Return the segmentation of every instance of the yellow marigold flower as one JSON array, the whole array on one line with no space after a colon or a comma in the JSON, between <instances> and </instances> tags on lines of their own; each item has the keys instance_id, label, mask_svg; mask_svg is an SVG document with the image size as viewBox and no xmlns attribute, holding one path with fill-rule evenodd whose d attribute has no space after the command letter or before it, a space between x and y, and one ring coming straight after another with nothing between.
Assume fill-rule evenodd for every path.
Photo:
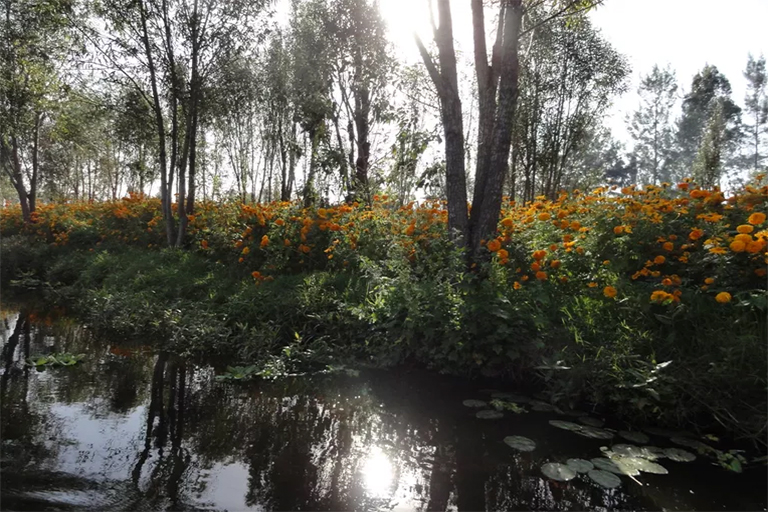
<instances>
[{"instance_id":1,"label":"yellow marigold flower","mask_svg":"<svg viewBox=\"0 0 768 512\"><path fill-rule=\"evenodd\" d=\"M693 240L697 240L703 236L704 234L703 230L696 228L691 231L689 235L689 239Z\"/></svg>"},{"instance_id":2,"label":"yellow marigold flower","mask_svg":"<svg viewBox=\"0 0 768 512\"><path fill-rule=\"evenodd\" d=\"M746 248L746 244L743 242L739 240L734 240L729 246L731 250L732 251L737 253L744 252Z\"/></svg>"},{"instance_id":3,"label":"yellow marigold flower","mask_svg":"<svg viewBox=\"0 0 768 512\"><path fill-rule=\"evenodd\" d=\"M737 232L743 234L748 234L753 232L755 227L749 224L745 224L743 225L739 225L737 228Z\"/></svg>"},{"instance_id":4,"label":"yellow marigold flower","mask_svg":"<svg viewBox=\"0 0 768 512\"><path fill-rule=\"evenodd\" d=\"M486 246L489 251L492 252L496 252L500 250L501 248L501 244L497 239L493 239L488 242Z\"/></svg>"},{"instance_id":5,"label":"yellow marigold flower","mask_svg":"<svg viewBox=\"0 0 768 512\"><path fill-rule=\"evenodd\" d=\"M270 241L268 236L264 234L260 242L260 247L263 248L269 245Z\"/></svg>"},{"instance_id":6,"label":"yellow marigold flower","mask_svg":"<svg viewBox=\"0 0 768 512\"><path fill-rule=\"evenodd\" d=\"M674 249L674 244L671 242L665 242L662 246L664 250L669 251L675 250Z\"/></svg>"},{"instance_id":7,"label":"yellow marigold flower","mask_svg":"<svg viewBox=\"0 0 768 512\"><path fill-rule=\"evenodd\" d=\"M716 295L715 300L719 303L724 304L729 302L733 299L732 298L731 294L727 292L721 292Z\"/></svg>"},{"instance_id":8,"label":"yellow marigold flower","mask_svg":"<svg viewBox=\"0 0 768 512\"><path fill-rule=\"evenodd\" d=\"M542 260L545 256L546 258L546 251L542 250L536 250L538 251L534 251L533 256L534 259L538 261L538 260Z\"/></svg>"},{"instance_id":9,"label":"yellow marigold flower","mask_svg":"<svg viewBox=\"0 0 768 512\"><path fill-rule=\"evenodd\" d=\"M748 234L737 234L734 238L734 240L742 241L745 245L746 244L752 241L752 236Z\"/></svg>"},{"instance_id":10,"label":"yellow marigold flower","mask_svg":"<svg viewBox=\"0 0 768 512\"><path fill-rule=\"evenodd\" d=\"M548 276L546 272L542 271L537 271L539 272L536 272L535 276L537 280L543 281L548 279Z\"/></svg>"},{"instance_id":11,"label":"yellow marigold flower","mask_svg":"<svg viewBox=\"0 0 768 512\"><path fill-rule=\"evenodd\" d=\"M514 224L513 218L507 217L501 221L501 223L503 226L508 228L513 226Z\"/></svg>"},{"instance_id":12,"label":"yellow marigold flower","mask_svg":"<svg viewBox=\"0 0 768 512\"><path fill-rule=\"evenodd\" d=\"M590 288L594 288L598 286L599 285L595 282L591 282L586 285Z\"/></svg>"},{"instance_id":13,"label":"yellow marigold flower","mask_svg":"<svg viewBox=\"0 0 768 512\"><path fill-rule=\"evenodd\" d=\"M663 255L659 255L654 258L654 264L660 265L664 263L665 263L666 259Z\"/></svg>"},{"instance_id":14,"label":"yellow marigold flower","mask_svg":"<svg viewBox=\"0 0 768 512\"><path fill-rule=\"evenodd\" d=\"M756 212L752 214L751 214L748 219L748 223L754 225L759 225L763 224L766 220L766 214L765 214L761 212Z\"/></svg>"},{"instance_id":15,"label":"yellow marigold flower","mask_svg":"<svg viewBox=\"0 0 768 512\"><path fill-rule=\"evenodd\" d=\"M725 248L721 247L714 247L710 249L709 248L709 252L713 254L726 254L727 252L727 250Z\"/></svg>"},{"instance_id":16,"label":"yellow marigold flower","mask_svg":"<svg viewBox=\"0 0 768 512\"><path fill-rule=\"evenodd\" d=\"M516 290L518 290L523 287L522 286L519 281L515 281L513 284L513 288Z\"/></svg>"},{"instance_id":17,"label":"yellow marigold flower","mask_svg":"<svg viewBox=\"0 0 768 512\"><path fill-rule=\"evenodd\" d=\"M616 297L617 293L617 289L611 286L606 286L603 291L603 293L606 297L611 298L612 298Z\"/></svg>"},{"instance_id":18,"label":"yellow marigold flower","mask_svg":"<svg viewBox=\"0 0 768 512\"><path fill-rule=\"evenodd\" d=\"M652 293L650 299L653 302L662 303L671 299L675 299L673 295L661 290L657 290Z\"/></svg>"}]
</instances>

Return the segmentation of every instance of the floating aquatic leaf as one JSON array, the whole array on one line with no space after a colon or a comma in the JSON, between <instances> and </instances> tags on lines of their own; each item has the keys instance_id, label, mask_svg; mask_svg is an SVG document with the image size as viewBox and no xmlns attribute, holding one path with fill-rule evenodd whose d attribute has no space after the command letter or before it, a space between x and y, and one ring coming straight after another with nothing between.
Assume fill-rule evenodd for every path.
<instances>
[{"instance_id":1,"label":"floating aquatic leaf","mask_svg":"<svg viewBox=\"0 0 768 512\"><path fill-rule=\"evenodd\" d=\"M611 460L616 466L620 470L619 474L622 474L630 476L636 476L640 474L640 470L632 464L627 462L633 458L617 457L614 456Z\"/></svg>"},{"instance_id":2,"label":"floating aquatic leaf","mask_svg":"<svg viewBox=\"0 0 768 512\"><path fill-rule=\"evenodd\" d=\"M560 463L546 463L541 468L543 474L552 479L558 481L569 481L576 477L576 472L568 466Z\"/></svg>"},{"instance_id":3,"label":"floating aquatic leaf","mask_svg":"<svg viewBox=\"0 0 768 512\"><path fill-rule=\"evenodd\" d=\"M532 440L526 437L520 436L508 436L504 438L504 442L511 447L519 451L528 452L532 451L536 448L536 443Z\"/></svg>"},{"instance_id":4,"label":"floating aquatic leaf","mask_svg":"<svg viewBox=\"0 0 768 512\"><path fill-rule=\"evenodd\" d=\"M620 456L633 457L641 457L643 452L641 448L633 445L627 444L616 444L611 447L612 451Z\"/></svg>"},{"instance_id":5,"label":"floating aquatic leaf","mask_svg":"<svg viewBox=\"0 0 768 512\"><path fill-rule=\"evenodd\" d=\"M630 468L639 471L656 474L668 474L667 469L658 464L642 458L636 457L624 457L614 460L621 469Z\"/></svg>"},{"instance_id":6,"label":"floating aquatic leaf","mask_svg":"<svg viewBox=\"0 0 768 512\"><path fill-rule=\"evenodd\" d=\"M520 406L516 403L502 400L498 399L493 399L490 403L491 406L500 411L505 410L509 410L517 414L525 413L528 412L524 407Z\"/></svg>"},{"instance_id":7,"label":"floating aquatic leaf","mask_svg":"<svg viewBox=\"0 0 768 512\"><path fill-rule=\"evenodd\" d=\"M493 410L481 410L476 413L476 417L480 419L499 419L503 417L503 413L499 411Z\"/></svg>"},{"instance_id":8,"label":"floating aquatic leaf","mask_svg":"<svg viewBox=\"0 0 768 512\"><path fill-rule=\"evenodd\" d=\"M601 470L610 472L618 474L623 474L623 471L612 460L605 458L594 458L590 460L596 468Z\"/></svg>"},{"instance_id":9,"label":"floating aquatic leaf","mask_svg":"<svg viewBox=\"0 0 768 512\"><path fill-rule=\"evenodd\" d=\"M614 474L610 472L598 469L593 469L588 472L588 477L598 484L606 488L615 488L621 486L621 479Z\"/></svg>"},{"instance_id":10,"label":"floating aquatic leaf","mask_svg":"<svg viewBox=\"0 0 768 512\"><path fill-rule=\"evenodd\" d=\"M487 406L488 404L485 402L480 400L470 399L469 399L462 402L464 406L472 408L482 408Z\"/></svg>"},{"instance_id":11,"label":"floating aquatic leaf","mask_svg":"<svg viewBox=\"0 0 768 512\"><path fill-rule=\"evenodd\" d=\"M708 451L714 451L711 447L700 441L683 437L674 437L670 439L674 443L679 445L688 447L696 450L700 453L704 453Z\"/></svg>"},{"instance_id":12,"label":"floating aquatic leaf","mask_svg":"<svg viewBox=\"0 0 768 512\"><path fill-rule=\"evenodd\" d=\"M561 428L561 429L574 431L582 428L582 426L572 422L561 420L549 420L549 424L557 428Z\"/></svg>"},{"instance_id":13,"label":"floating aquatic leaf","mask_svg":"<svg viewBox=\"0 0 768 512\"><path fill-rule=\"evenodd\" d=\"M651 461L654 460L665 457L664 450L661 448L654 446L644 446L639 448L639 452L635 456L641 457Z\"/></svg>"},{"instance_id":14,"label":"floating aquatic leaf","mask_svg":"<svg viewBox=\"0 0 768 512\"><path fill-rule=\"evenodd\" d=\"M621 437L627 440L632 442L641 444L648 443L650 439L647 435L641 432L637 431L619 431L618 434Z\"/></svg>"},{"instance_id":15,"label":"floating aquatic leaf","mask_svg":"<svg viewBox=\"0 0 768 512\"><path fill-rule=\"evenodd\" d=\"M605 424L604 423L601 419L589 417L588 416L584 416L579 418L579 421L584 424L589 426L596 427L601 427Z\"/></svg>"},{"instance_id":16,"label":"floating aquatic leaf","mask_svg":"<svg viewBox=\"0 0 768 512\"><path fill-rule=\"evenodd\" d=\"M688 451L677 448L665 448L664 451L664 455L671 460L678 462L690 462L696 459L696 456Z\"/></svg>"},{"instance_id":17,"label":"floating aquatic leaf","mask_svg":"<svg viewBox=\"0 0 768 512\"><path fill-rule=\"evenodd\" d=\"M594 427L586 426L582 426L579 430L574 432L580 435L591 438L598 439L608 440L613 439L614 435L610 432L606 430Z\"/></svg>"},{"instance_id":18,"label":"floating aquatic leaf","mask_svg":"<svg viewBox=\"0 0 768 512\"><path fill-rule=\"evenodd\" d=\"M590 461L583 459L573 458L575 459L568 459L567 462L568 467L569 467L578 473L586 473L591 470L594 469L594 465Z\"/></svg>"}]
</instances>

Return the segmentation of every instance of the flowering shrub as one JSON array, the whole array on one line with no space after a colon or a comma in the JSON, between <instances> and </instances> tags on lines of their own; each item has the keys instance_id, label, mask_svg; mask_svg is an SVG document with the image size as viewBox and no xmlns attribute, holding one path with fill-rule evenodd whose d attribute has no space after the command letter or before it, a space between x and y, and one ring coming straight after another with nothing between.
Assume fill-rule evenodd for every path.
<instances>
[{"instance_id":1,"label":"flowering shrub","mask_svg":"<svg viewBox=\"0 0 768 512\"><path fill-rule=\"evenodd\" d=\"M442 370L510 374L538 366L555 400L580 395L598 402L614 402L640 415L695 418L704 411L737 430L755 432L766 414L755 414L754 403L765 404L768 221L768 187L759 180L727 197L720 189L705 190L688 181L675 185L597 189L589 193L564 191L554 202L541 197L527 204L504 203L496 235L482 245L490 258L469 270L446 236L446 204L436 201L398 206L386 196L375 196L373 205L353 204L308 209L290 201L267 204L199 203L189 219L188 247L195 257L220 264L256 289L273 286L270 281L316 273L349 275L365 283L363 297L324 300L324 318L346 318L346 325L366 326L355 340L378 355L398 353L395 359L412 358ZM160 252L166 238L159 200L134 194L118 202L41 204L31 224L23 225L18 207L0 210L0 234L26 236L53 251L87 253L127 247ZM315 318L310 300L300 300L305 315ZM276 318L291 315L276 305ZM314 319L312 330L324 330Z\"/></svg>"}]
</instances>

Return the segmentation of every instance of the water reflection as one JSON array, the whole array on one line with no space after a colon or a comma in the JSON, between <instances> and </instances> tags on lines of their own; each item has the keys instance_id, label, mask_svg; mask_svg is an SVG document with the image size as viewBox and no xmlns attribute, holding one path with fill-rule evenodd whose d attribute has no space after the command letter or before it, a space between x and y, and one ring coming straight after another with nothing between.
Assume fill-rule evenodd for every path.
<instances>
[{"instance_id":1,"label":"water reflection","mask_svg":"<svg viewBox=\"0 0 768 512\"><path fill-rule=\"evenodd\" d=\"M740 477L703 464L670 466L670 476L645 476L643 488L626 481L622 488L606 492L582 478L564 485L541 478L539 467L543 462L596 455L599 444L547 426L548 415L527 414L494 422L480 422L460 402L477 394L463 382L428 375L370 372L362 377L340 376L237 385L216 382L212 367L193 363L131 343L105 343L68 319L34 319L28 311L4 313L0 399L2 498L4 508L20 510L58 509L135 510L535 510L761 509L765 507L765 472ZM57 351L89 354L77 367L35 371L22 363L28 356ZM500 440L511 433L535 438L539 447L534 453L513 453Z\"/></svg>"}]
</instances>

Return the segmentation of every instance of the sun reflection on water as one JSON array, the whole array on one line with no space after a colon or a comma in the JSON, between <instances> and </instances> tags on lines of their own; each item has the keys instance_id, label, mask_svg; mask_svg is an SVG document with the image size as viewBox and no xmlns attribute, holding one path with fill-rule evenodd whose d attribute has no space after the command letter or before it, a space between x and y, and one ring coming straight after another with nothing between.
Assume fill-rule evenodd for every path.
<instances>
[{"instance_id":1,"label":"sun reflection on water","mask_svg":"<svg viewBox=\"0 0 768 512\"><path fill-rule=\"evenodd\" d=\"M384 497L389 494L393 482L394 476L393 466L386 454L377 446L372 446L364 464L362 470L363 481L364 487L368 494L374 497Z\"/></svg>"}]
</instances>

